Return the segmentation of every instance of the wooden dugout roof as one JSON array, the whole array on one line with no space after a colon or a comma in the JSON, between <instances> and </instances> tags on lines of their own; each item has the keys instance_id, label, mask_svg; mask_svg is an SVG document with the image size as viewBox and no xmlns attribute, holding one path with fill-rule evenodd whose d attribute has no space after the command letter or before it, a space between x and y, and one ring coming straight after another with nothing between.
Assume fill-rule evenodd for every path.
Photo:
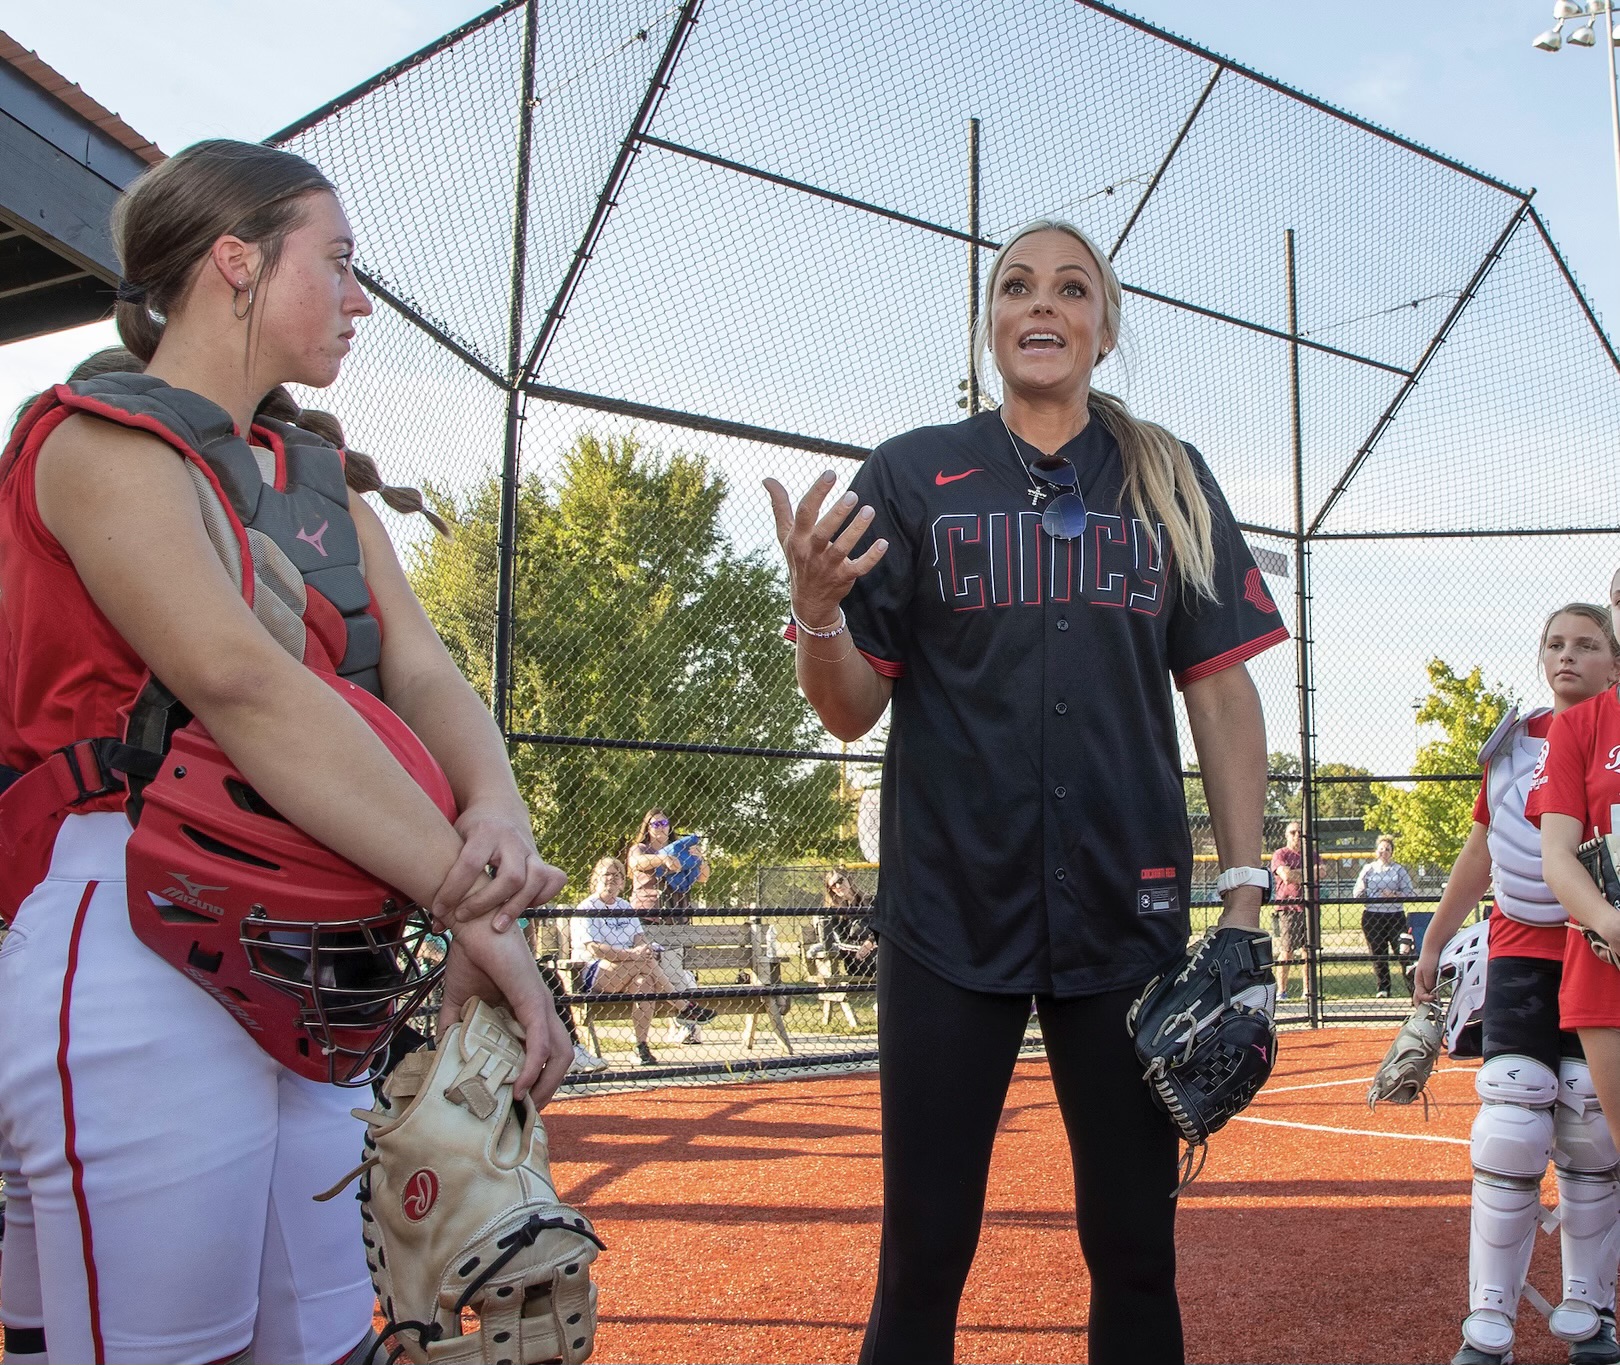
<instances>
[{"instance_id":1,"label":"wooden dugout roof","mask_svg":"<svg viewBox=\"0 0 1620 1365\"><path fill-rule=\"evenodd\" d=\"M165 155L153 144L30 51L0 31L0 344L92 322L110 314L119 272L109 228L110 210L124 187Z\"/></svg>"}]
</instances>

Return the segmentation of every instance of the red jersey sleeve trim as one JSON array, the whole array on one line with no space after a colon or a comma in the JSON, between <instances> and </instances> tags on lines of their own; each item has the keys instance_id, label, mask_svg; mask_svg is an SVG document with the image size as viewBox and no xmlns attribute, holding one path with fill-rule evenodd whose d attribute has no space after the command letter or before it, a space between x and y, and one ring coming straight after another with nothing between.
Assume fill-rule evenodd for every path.
<instances>
[{"instance_id":1,"label":"red jersey sleeve trim","mask_svg":"<svg viewBox=\"0 0 1620 1365\"><path fill-rule=\"evenodd\" d=\"M886 660L856 646L857 650L879 675L894 680L905 676L906 668L903 662ZM791 643L796 643L798 636L796 622L790 619L783 631L783 638Z\"/></svg>"},{"instance_id":2,"label":"red jersey sleeve trim","mask_svg":"<svg viewBox=\"0 0 1620 1365\"><path fill-rule=\"evenodd\" d=\"M1290 637L1286 627L1280 626L1273 631L1234 647L1217 656L1199 663L1174 677L1178 689L1183 690L1190 684L1248 660Z\"/></svg>"}]
</instances>

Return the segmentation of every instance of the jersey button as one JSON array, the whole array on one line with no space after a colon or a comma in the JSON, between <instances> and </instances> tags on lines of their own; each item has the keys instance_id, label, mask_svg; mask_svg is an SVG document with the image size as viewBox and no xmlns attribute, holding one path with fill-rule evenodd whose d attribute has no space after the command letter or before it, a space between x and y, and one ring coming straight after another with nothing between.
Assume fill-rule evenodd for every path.
<instances>
[{"instance_id":1,"label":"jersey button","mask_svg":"<svg viewBox=\"0 0 1620 1365\"><path fill-rule=\"evenodd\" d=\"M1054 795L1059 799L1065 798L1067 794L1066 787L1061 784L1054 789Z\"/></svg>"},{"instance_id":2,"label":"jersey button","mask_svg":"<svg viewBox=\"0 0 1620 1365\"><path fill-rule=\"evenodd\" d=\"M1055 713L1061 716L1067 714L1068 710L1068 705L1064 702L1060 701L1055 704L1054 709Z\"/></svg>"},{"instance_id":3,"label":"jersey button","mask_svg":"<svg viewBox=\"0 0 1620 1365\"><path fill-rule=\"evenodd\" d=\"M1054 871L1054 876L1057 881L1063 881L1066 877L1066 870L1060 867Z\"/></svg>"},{"instance_id":4,"label":"jersey button","mask_svg":"<svg viewBox=\"0 0 1620 1365\"><path fill-rule=\"evenodd\" d=\"M1066 632L1069 628L1069 624L1066 618L1059 618L1056 624L1056 628L1061 632Z\"/></svg>"}]
</instances>

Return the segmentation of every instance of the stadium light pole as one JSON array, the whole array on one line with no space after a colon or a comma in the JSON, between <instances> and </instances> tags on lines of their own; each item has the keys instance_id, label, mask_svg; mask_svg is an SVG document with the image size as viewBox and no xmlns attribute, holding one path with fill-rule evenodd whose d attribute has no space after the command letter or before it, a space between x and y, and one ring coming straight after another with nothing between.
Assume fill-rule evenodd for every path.
<instances>
[{"instance_id":1,"label":"stadium light pole","mask_svg":"<svg viewBox=\"0 0 1620 1365\"><path fill-rule=\"evenodd\" d=\"M1617 85L1616 58L1616 35L1613 10L1616 0L1556 0L1553 10L1554 26L1533 40L1535 49L1556 54L1566 43L1579 47L1593 47L1598 40L1592 22L1600 16L1604 19L1611 112L1611 127L1616 179L1617 204L1620 204L1620 89ZM1564 24L1579 19L1579 25L1566 38L1563 32Z\"/></svg>"}]
</instances>

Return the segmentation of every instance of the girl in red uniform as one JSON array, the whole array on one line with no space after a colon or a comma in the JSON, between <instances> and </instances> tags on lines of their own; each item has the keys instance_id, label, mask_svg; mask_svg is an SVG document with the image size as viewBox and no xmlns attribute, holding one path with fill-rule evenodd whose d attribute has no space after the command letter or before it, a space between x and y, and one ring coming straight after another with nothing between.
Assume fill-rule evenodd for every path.
<instances>
[{"instance_id":1,"label":"girl in red uniform","mask_svg":"<svg viewBox=\"0 0 1620 1365\"><path fill-rule=\"evenodd\" d=\"M1549 1158L1554 1161L1561 1211L1562 1295L1548 1322L1554 1334L1568 1341L1574 1365L1607 1365L1620 1360L1613 1319L1615 1257L1609 1237L1620 1203L1612 1173L1616 1158L1592 1093L1591 1077L1568 1021L1559 1018L1558 1000L1567 935L1565 912L1544 880L1539 833L1524 812L1528 790L1544 757L1546 738L1558 717L1611 689L1620 674L1620 651L1605 608L1574 602L1549 615L1541 635L1541 665L1555 704L1522 716L1516 710L1498 727L1480 756L1486 774L1475 806L1473 828L1454 866L1416 967L1413 998L1422 1004L1435 996L1439 956L1463 922L1494 885L1496 909L1490 918L1481 1046L1484 1062L1475 1077L1482 1104L1473 1125L1469 1308L1453 1365L1499 1365L1511 1350L1541 1208L1541 1188Z\"/></svg>"},{"instance_id":2,"label":"girl in red uniform","mask_svg":"<svg viewBox=\"0 0 1620 1365\"><path fill-rule=\"evenodd\" d=\"M1578 1031L1611 1132L1620 1146L1620 970L1600 958L1575 926L1592 928L1612 949L1620 949L1620 910L1608 903L1577 858L1576 850L1583 841L1615 832L1620 798L1620 695L1614 687L1554 719L1540 771L1533 777L1526 813L1540 827L1545 881L1574 922L1564 944L1564 970L1559 1002L1563 1026ZM1612 609L1620 622L1619 601Z\"/></svg>"},{"instance_id":3,"label":"girl in red uniform","mask_svg":"<svg viewBox=\"0 0 1620 1365\"><path fill-rule=\"evenodd\" d=\"M497 728L434 634L374 513L353 491L326 521L282 528L309 592L294 654L229 574L215 534L222 511L192 482L203 462L152 411L189 413L254 457L269 498L287 475L283 439L253 419L262 399L280 384L330 385L370 304L352 275L353 235L331 184L307 161L260 145L209 141L148 172L122 199L114 221L125 278L117 313L121 336L147 373L54 390L24 416L0 466L0 762L26 774L76 740L117 735L148 673L164 682L268 805L309 836L452 927L444 1005L452 1018L470 995L505 999L527 1029L528 1061L518 1080L542 1104L565 1074L571 1051L513 920L557 894L564 876L539 857ZM309 1198L354 1163L361 1135L345 1091L295 1072L257 1045L229 1010L136 937L126 885L124 792L84 801L60 823L44 879L9 891L20 903L0 959L0 1152L29 1196L41 1285L41 1336L8 1347L70 1361L339 1361L368 1337L372 1303L355 1203ZM459 816L452 823L324 674L344 670L346 645L367 639L373 657L364 677L442 765ZM316 591L317 575L345 536L363 578L358 607L339 609ZM270 526L257 532L266 564L280 544ZM338 457L321 445L306 457L326 470ZM205 910L211 887L185 885Z\"/></svg>"}]
</instances>

